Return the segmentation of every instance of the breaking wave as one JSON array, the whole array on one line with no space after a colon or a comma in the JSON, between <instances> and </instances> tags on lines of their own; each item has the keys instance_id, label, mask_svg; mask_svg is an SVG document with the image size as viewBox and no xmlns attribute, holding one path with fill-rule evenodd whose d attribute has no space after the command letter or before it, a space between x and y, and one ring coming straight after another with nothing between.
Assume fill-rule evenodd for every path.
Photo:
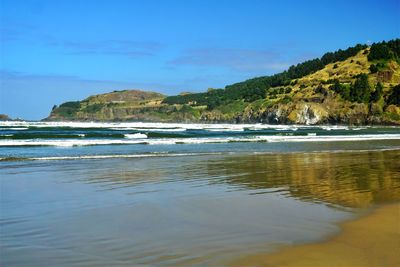
<instances>
[{"instance_id":1,"label":"breaking wave","mask_svg":"<svg viewBox=\"0 0 400 267\"><path fill-rule=\"evenodd\" d=\"M243 137L221 137L199 138L163 138L147 139L146 134L134 134L124 139L75 139L55 140L41 139L19 140L12 140L6 139L0 140L0 146L57 146L61 147L82 146L105 145L131 145L136 144L159 145L184 144L226 143L233 142L327 142L360 141L383 140L400 140L400 134L345 135L308 135L304 136L282 135L277 135L273 136L267 135Z\"/></svg>"}]
</instances>

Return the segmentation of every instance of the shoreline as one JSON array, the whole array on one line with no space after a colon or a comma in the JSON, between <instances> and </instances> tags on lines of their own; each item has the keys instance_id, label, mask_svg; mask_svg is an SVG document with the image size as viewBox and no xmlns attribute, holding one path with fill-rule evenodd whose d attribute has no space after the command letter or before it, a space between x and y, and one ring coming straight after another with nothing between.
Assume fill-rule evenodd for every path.
<instances>
[{"instance_id":1,"label":"shoreline","mask_svg":"<svg viewBox=\"0 0 400 267\"><path fill-rule=\"evenodd\" d=\"M320 242L288 246L272 253L260 253L252 255L244 256L233 261L228 265L233 267L240 266L283 266L287 267L292 266L303 267L316 266L344 266L354 267L377 266L400 266L400 203L396 203L378 207L368 214L339 224L341 231L337 234L324 241Z\"/></svg>"},{"instance_id":2,"label":"shoreline","mask_svg":"<svg viewBox=\"0 0 400 267\"><path fill-rule=\"evenodd\" d=\"M203 152L193 153L189 152L185 153L154 153L132 154L121 154L87 155L65 156L36 157L0 157L0 162L9 162L32 161L66 160L80 160L113 159L145 158L166 157L171 157L204 156L255 156L276 155L281 154L286 155L309 154L319 154L332 153L336 154L347 153L362 153L377 152L396 151L400 151L400 147L395 147L391 148L375 148L371 149L355 150L352 149L346 150L341 149L337 150L327 150L299 151L286 151L280 152L270 151L264 151L260 152L258 151L236 152L232 151L212 152Z\"/></svg>"},{"instance_id":3,"label":"shoreline","mask_svg":"<svg viewBox=\"0 0 400 267\"><path fill-rule=\"evenodd\" d=\"M303 126L310 127L327 126L360 127L399 127L400 123L358 123L328 123L330 122L310 124L304 123L269 123L258 121L246 121L242 122L230 121L208 121L204 120L194 121L187 120L177 121L170 121L148 120L49 120L45 119L33 120L26 119L0 120L0 123L54 123L108 123L112 124L119 123L146 123L169 124L180 124L185 125L189 124L210 125L222 125L226 124L235 125L258 125L256 124L275 126Z\"/></svg>"}]
</instances>

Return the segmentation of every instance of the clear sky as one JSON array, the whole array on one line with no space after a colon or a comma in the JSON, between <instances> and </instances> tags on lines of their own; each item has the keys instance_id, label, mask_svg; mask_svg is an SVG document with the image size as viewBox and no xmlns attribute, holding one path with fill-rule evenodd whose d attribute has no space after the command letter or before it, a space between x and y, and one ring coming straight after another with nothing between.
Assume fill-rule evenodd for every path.
<instances>
[{"instance_id":1,"label":"clear sky","mask_svg":"<svg viewBox=\"0 0 400 267\"><path fill-rule=\"evenodd\" d=\"M400 37L400 0L355 1L325 0L314 1L222 0L157 0L0 0L0 112L27 119L40 119L46 117L53 105L72 100L79 100L93 94L124 89L138 89L153 90L170 95L185 91L203 91L210 87L221 88L226 85L256 76L273 74L282 71L292 64L320 56L326 52L359 44L391 39Z\"/></svg>"}]
</instances>

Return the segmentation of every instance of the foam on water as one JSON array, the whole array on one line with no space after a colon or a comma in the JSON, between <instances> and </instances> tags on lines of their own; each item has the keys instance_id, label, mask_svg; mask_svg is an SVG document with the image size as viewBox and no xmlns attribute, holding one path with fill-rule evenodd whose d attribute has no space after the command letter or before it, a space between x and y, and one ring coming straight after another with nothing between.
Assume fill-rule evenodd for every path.
<instances>
[{"instance_id":1,"label":"foam on water","mask_svg":"<svg viewBox=\"0 0 400 267\"><path fill-rule=\"evenodd\" d=\"M342 125L276 125L256 123L254 124L229 124L225 123L221 124L193 123L162 123L140 122L37 122L15 121L2 121L0 124L0 130L27 130L31 128L46 128L50 127L71 128L83 129L92 128L115 130L128 130L158 132L181 132L189 130L204 130L212 132L227 131L234 132L267 130L288 131L297 131L300 129L318 129L328 131L335 131L352 130L356 131L361 130L365 130L374 127L372 126L355 127Z\"/></svg>"},{"instance_id":2,"label":"foam on water","mask_svg":"<svg viewBox=\"0 0 400 267\"><path fill-rule=\"evenodd\" d=\"M140 133L136 133L134 134L127 134L123 135L126 137L124 138L133 139L143 139L147 138L147 135L145 134Z\"/></svg>"},{"instance_id":3,"label":"foam on water","mask_svg":"<svg viewBox=\"0 0 400 267\"><path fill-rule=\"evenodd\" d=\"M0 132L2 130L11 130L15 131L22 130L26 130L30 128L24 127L8 127L6 128L0 128ZM1 122L0 124L1 126Z\"/></svg>"},{"instance_id":4,"label":"foam on water","mask_svg":"<svg viewBox=\"0 0 400 267\"><path fill-rule=\"evenodd\" d=\"M105 123L101 122L36 122L14 121L6 121L4 122L0 122L0 127L26 127L42 128L49 127L58 127L81 128L105 128L117 130L137 130L160 131L184 131L189 129L194 130L226 131L233 131L256 130L272 129L283 130L291 130L295 131L299 128L306 128L315 127L317 126L299 125L273 125L257 123L258 124L211 124L189 123L158 123L136 122L109 122Z\"/></svg>"},{"instance_id":5,"label":"foam on water","mask_svg":"<svg viewBox=\"0 0 400 267\"><path fill-rule=\"evenodd\" d=\"M380 140L396 140L400 139L400 134L371 134L369 135L346 135L318 136L314 135L300 136L267 136L265 137L268 142L321 142L344 141L357 141ZM264 137L263 135L259 137Z\"/></svg>"},{"instance_id":6,"label":"foam on water","mask_svg":"<svg viewBox=\"0 0 400 267\"><path fill-rule=\"evenodd\" d=\"M223 153L217 152L206 152L204 153L151 153L143 154L124 154L102 155L91 155L69 156L62 156L40 157L36 157L14 158L0 158L0 161L8 161L29 160L68 160L91 159L102 159L125 158L137 158L160 157L175 157L188 156L211 155L218 155Z\"/></svg>"},{"instance_id":7,"label":"foam on water","mask_svg":"<svg viewBox=\"0 0 400 267\"><path fill-rule=\"evenodd\" d=\"M182 144L194 144L217 143L240 142L330 142L353 141L388 140L400 140L400 134L387 134L353 135L341 135L319 136L315 135L299 136L283 135L267 136L233 137L220 137L198 138L164 138L146 139L144 134L137 134L132 139L89 139L85 140L79 139L53 140L44 139L18 140L0 140L0 146L57 146L61 147L82 146L105 145L128 145L138 144L159 145Z\"/></svg>"},{"instance_id":8,"label":"foam on water","mask_svg":"<svg viewBox=\"0 0 400 267\"><path fill-rule=\"evenodd\" d=\"M321 129L328 130L326 131L337 130L349 130L349 128L350 127L346 126L331 125L327 126L321 126Z\"/></svg>"}]
</instances>

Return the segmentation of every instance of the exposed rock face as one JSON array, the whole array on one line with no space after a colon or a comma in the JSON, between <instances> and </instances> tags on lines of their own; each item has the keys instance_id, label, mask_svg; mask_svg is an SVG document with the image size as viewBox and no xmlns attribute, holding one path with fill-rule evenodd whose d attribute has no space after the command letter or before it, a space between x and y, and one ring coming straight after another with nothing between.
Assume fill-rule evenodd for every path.
<instances>
[{"instance_id":1,"label":"exposed rock face","mask_svg":"<svg viewBox=\"0 0 400 267\"><path fill-rule=\"evenodd\" d=\"M328 115L328 114L325 109L320 106L322 105L318 105L311 103L300 103L295 105L294 109L289 113L288 119L293 123L300 124L304 124L311 125L320 123L325 121Z\"/></svg>"},{"instance_id":2,"label":"exposed rock face","mask_svg":"<svg viewBox=\"0 0 400 267\"><path fill-rule=\"evenodd\" d=\"M389 70L384 70L386 71L379 71L377 74L377 80L380 82L390 82L392 79L393 75L393 71Z\"/></svg>"},{"instance_id":3,"label":"exposed rock face","mask_svg":"<svg viewBox=\"0 0 400 267\"><path fill-rule=\"evenodd\" d=\"M217 109L210 110L202 109L196 109L188 105L173 105L161 104L160 98L153 98L137 101L114 100L119 98L107 98L107 102L102 102L105 98L94 96L78 103L78 107L72 111L71 115L66 116L62 105L54 110L47 120L104 121L141 121L164 122L198 122L217 123L221 122L238 123L257 123L280 124L303 124L307 125L322 124L352 124L356 125L367 124L399 124L400 112L400 107L396 105L390 105L383 110L382 106L377 103L366 104L364 103L354 103L337 101L334 97L328 96L321 101L311 102L304 100L298 100L285 104L281 103L275 104L269 107L262 106L256 107L249 104L241 111L234 113L225 113Z\"/></svg>"},{"instance_id":4,"label":"exposed rock face","mask_svg":"<svg viewBox=\"0 0 400 267\"><path fill-rule=\"evenodd\" d=\"M328 113L324 107L320 104L301 102L302 103L290 104L279 104L267 109L255 110L248 110L241 116L236 121L243 122L260 122L272 124L310 124L308 125L325 123L328 117Z\"/></svg>"},{"instance_id":5,"label":"exposed rock face","mask_svg":"<svg viewBox=\"0 0 400 267\"><path fill-rule=\"evenodd\" d=\"M307 125L324 124L348 124L352 125L375 124L398 124L398 121L382 116L382 109L380 105L374 104L355 103L351 105L344 105L334 108L332 107L332 103L326 105L321 103L315 103L302 102L290 104L279 104L267 109L255 109L247 108L244 112L232 117L228 117L220 112L210 111L202 114L200 121L211 122L252 123L285 124L303 124ZM400 107L391 104L384 112L391 114L397 114L400 118Z\"/></svg>"}]
</instances>

